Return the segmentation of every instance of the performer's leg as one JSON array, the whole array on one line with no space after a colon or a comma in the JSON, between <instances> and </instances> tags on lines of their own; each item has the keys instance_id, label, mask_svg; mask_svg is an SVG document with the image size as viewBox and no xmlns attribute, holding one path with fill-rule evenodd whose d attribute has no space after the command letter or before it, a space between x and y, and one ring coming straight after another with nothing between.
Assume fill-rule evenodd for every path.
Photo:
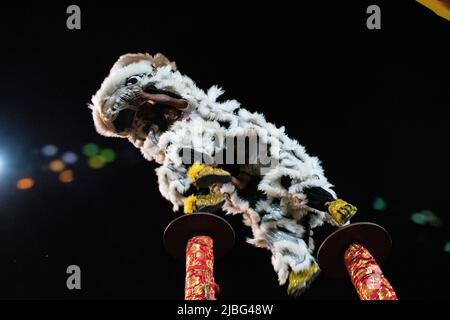
<instances>
[{"instance_id":1,"label":"performer's leg","mask_svg":"<svg viewBox=\"0 0 450 320\"><path fill-rule=\"evenodd\" d=\"M320 273L320 269L306 243L300 239L296 240L292 241L281 240L273 242L270 247L272 254L272 260L274 268L277 273L281 284L283 284L288 280L288 294L292 296L298 296L309 287L309 286ZM282 234L280 234L275 238L282 238ZM268 238L269 241L273 241L273 239Z\"/></svg>"}]
</instances>

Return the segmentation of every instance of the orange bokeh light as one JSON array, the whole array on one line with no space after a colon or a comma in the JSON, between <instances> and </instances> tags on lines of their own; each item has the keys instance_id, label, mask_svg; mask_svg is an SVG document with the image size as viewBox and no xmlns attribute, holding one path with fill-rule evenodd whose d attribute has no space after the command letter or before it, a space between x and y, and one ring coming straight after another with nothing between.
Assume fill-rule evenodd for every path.
<instances>
[{"instance_id":1,"label":"orange bokeh light","mask_svg":"<svg viewBox=\"0 0 450 320\"><path fill-rule=\"evenodd\" d=\"M69 183L73 182L74 179L73 172L72 170L65 170L59 174L59 178L60 182L65 183Z\"/></svg>"},{"instance_id":2,"label":"orange bokeh light","mask_svg":"<svg viewBox=\"0 0 450 320\"><path fill-rule=\"evenodd\" d=\"M19 180L18 180L16 185L19 190L26 190L31 189L34 185L34 180L30 178L24 178Z\"/></svg>"},{"instance_id":3,"label":"orange bokeh light","mask_svg":"<svg viewBox=\"0 0 450 320\"><path fill-rule=\"evenodd\" d=\"M60 172L64 170L65 169L65 165L63 161L59 160L55 160L51 162L50 161L49 167L51 171L56 172Z\"/></svg>"}]
</instances>

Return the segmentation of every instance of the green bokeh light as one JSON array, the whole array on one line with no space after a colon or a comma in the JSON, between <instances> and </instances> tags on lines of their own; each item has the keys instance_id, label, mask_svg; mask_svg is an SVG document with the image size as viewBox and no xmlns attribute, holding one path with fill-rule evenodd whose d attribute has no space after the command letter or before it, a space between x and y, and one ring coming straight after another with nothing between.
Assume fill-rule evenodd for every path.
<instances>
[{"instance_id":1,"label":"green bokeh light","mask_svg":"<svg viewBox=\"0 0 450 320\"><path fill-rule=\"evenodd\" d=\"M387 204L385 200L384 199L380 197L376 197L374 201L373 206L374 209L379 211L383 211L387 208Z\"/></svg>"},{"instance_id":2,"label":"green bokeh light","mask_svg":"<svg viewBox=\"0 0 450 320\"><path fill-rule=\"evenodd\" d=\"M95 169L100 169L104 167L106 163L105 162L104 158L102 156L96 155L97 156L90 157L88 160L88 164L90 168Z\"/></svg>"},{"instance_id":3,"label":"green bokeh light","mask_svg":"<svg viewBox=\"0 0 450 320\"><path fill-rule=\"evenodd\" d=\"M84 155L88 157L92 157L98 155L100 151L100 149L97 145L93 143L89 143L89 144L84 145L82 151Z\"/></svg>"},{"instance_id":4,"label":"green bokeh light","mask_svg":"<svg viewBox=\"0 0 450 320\"><path fill-rule=\"evenodd\" d=\"M106 163L110 163L114 161L116 158L116 153L111 149L103 149L100 154L100 155L104 160Z\"/></svg>"},{"instance_id":5,"label":"green bokeh light","mask_svg":"<svg viewBox=\"0 0 450 320\"><path fill-rule=\"evenodd\" d=\"M424 214L420 213L413 213L411 216L411 220L415 223L420 225L424 225L430 220Z\"/></svg>"},{"instance_id":6,"label":"green bokeh light","mask_svg":"<svg viewBox=\"0 0 450 320\"><path fill-rule=\"evenodd\" d=\"M450 253L450 242L447 242L444 247L444 251L448 253Z\"/></svg>"},{"instance_id":7,"label":"green bokeh light","mask_svg":"<svg viewBox=\"0 0 450 320\"><path fill-rule=\"evenodd\" d=\"M428 210L422 210L420 213L427 217L430 220L436 218L436 216L432 211Z\"/></svg>"},{"instance_id":8,"label":"green bokeh light","mask_svg":"<svg viewBox=\"0 0 450 320\"><path fill-rule=\"evenodd\" d=\"M422 211L414 213L411 215L411 219L414 223L422 225L428 224L434 227L440 227L444 226L442 221L436 214L429 210L422 210Z\"/></svg>"}]
</instances>

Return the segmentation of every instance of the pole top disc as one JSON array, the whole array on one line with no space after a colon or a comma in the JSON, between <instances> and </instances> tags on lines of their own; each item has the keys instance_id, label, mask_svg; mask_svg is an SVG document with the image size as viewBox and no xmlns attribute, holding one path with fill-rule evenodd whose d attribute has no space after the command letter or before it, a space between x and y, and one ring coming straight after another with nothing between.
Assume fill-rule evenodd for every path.
<instances>
[{"instance_id":1,"label":"pole top disc","mask_svg":"<svg viewBox=\"0 0 450 320\"><path fill-rule=\"evenodd\" d=\"M347 271L344 261L344 254L351 244L358 243L364 246L372 255L379 264L386 259L390 252L392 243L389 233L382 227L376 224L367 222L361 222L348 225L339 229L327 237L320 247L317 254L317 260L320 267L325 274L336 279L342 279L346 277Z\"/></svg>"},{"instance_id":2,"label":"pole top disc","mask_svg":"<svg viewBox=\"0 0 450 320\"><path fill-rule=\"evenodd\" d=\"M226 255L232 248L235 242L235 235L232 226L224 219L214 214L197 212L199 213L195 213L181 216L173 220L166 228L163 239L165 247L169 254L178 259L185 260L186 246L189 239L194 236L210 236L213 240L214 254L215 258L220 258Z\"/></svg>"}]
</instances>

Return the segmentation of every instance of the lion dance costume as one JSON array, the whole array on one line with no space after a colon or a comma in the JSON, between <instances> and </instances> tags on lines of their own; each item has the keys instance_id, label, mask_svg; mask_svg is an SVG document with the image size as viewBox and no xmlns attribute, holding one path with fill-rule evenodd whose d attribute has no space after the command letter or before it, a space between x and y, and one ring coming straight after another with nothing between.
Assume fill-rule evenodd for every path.
<instances>
[{"instance_id":1,"label":"lion dance costume","mask_svg":"<svg viewBox=\"0 0 450 320\"><path fill-rule=\"evenodd\" d=\"M347 224L356 211L355 207L337 197L325 176L318 158L310 156L298 142L285 134L283 127L279 128L267 121L263 115L245 110L236 100L218 101L223 92L219 87L214 86L206 92L196 86L193 80L177 71L176 65L161 54L128 54L121 57L115 64L92 100L91 108L96 129L103 136L128 138L142 153L146 159L161 164L156 170L161 195L172 203L174 212L183 207L185 215L198 211L216 213L222 210L228 214L242 214L244 224L252 228L253 238L247 241L257 247L270 249L272 256L272 263L281 285L288 282L288 294L297 295L304 291L320 271L313 255L314 246L313 229L327 222L337 226ZM267 148L265 157L251 155L246 147L250 141L256 141ZM225 155L226 161L217 161L218 155Z\"/></svg>"}]
</instances>

